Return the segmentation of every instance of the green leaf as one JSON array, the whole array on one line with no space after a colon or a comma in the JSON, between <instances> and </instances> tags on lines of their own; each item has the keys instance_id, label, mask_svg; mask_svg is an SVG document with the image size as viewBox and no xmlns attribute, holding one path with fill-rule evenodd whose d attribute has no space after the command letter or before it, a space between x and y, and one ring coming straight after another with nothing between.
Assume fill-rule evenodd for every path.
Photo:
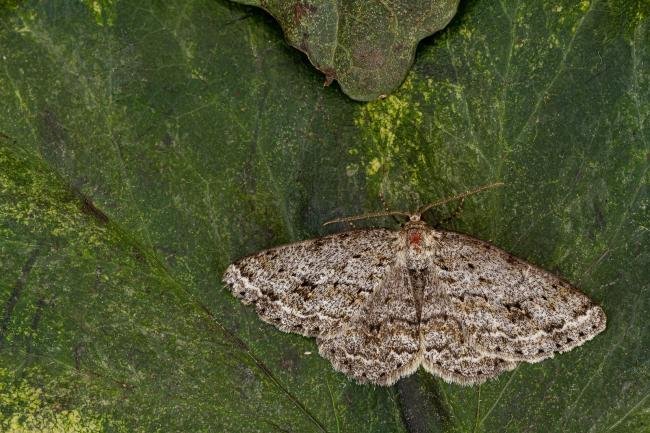
<instances>
[{"instance_id":1,"label":"green leaf","mask_svg":"<svg viewBox=\"0 0 650 433\"><path fill-rule=\"evenodd\" d=\"M365 104L353 102L334 87L323 88L319 74L285 43L281 32L263 11L223 1L152 2L51 0L20 3L0 17L0 257L0 430L37 431L64 425L68 431L421 432L646 432L650 421L650 275L648 177L650 130L650 6L646 1L466 1L447 31L421 44L416 63L399 89L386 99ZM322 221L382 208L382 197L391 208L408 209L497 179L508 186L470 198L458 216L442 226L482 238L570 280L601 304L608 315L608 329L589 343L541 364L525 365L479 387L452 386L422 371L390 388L355 385L318 356L314 340L280 332L260 321L251 309L234 300L219 280L229 262L259 249L328 233ZM452 205L428 215L429 222L443 221L454 210ZM394 227L395 221L373 222Z\"/></svg>"},{"instance_id":2,"label":"green leaf","mask_svg":"<svg viewBox=\"0 0 650 433\"><path fill-rule=\"evenodd\" d=\"M459 0L401 0L388 2L359 0L349 1L313 0L309 1L279 0L232 0L238 3L258 6L269 12L281 25L288 43L306 54L312 64L325 75L325 84L329 85L334 80L338 81L343 91L353 99L363 101L375 100L392 92L401 84L413 63L417 44L424 38L444 28L456 13Z\"/></svg>"}]
</instances>

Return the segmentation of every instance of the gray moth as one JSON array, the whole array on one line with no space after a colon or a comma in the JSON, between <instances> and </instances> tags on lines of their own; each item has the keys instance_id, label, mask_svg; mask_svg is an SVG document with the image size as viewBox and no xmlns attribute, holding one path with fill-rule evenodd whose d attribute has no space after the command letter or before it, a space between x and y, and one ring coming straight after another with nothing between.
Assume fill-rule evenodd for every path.
<instances>
[{"instance_id":1,"label":"gray moth","mask_svg":"<svg viewBox=\"0 0 650 433\"><path fill-rule=\"evenodd\" d=\"M379 228L353 230L273 248L242 258L227 268L223 280L243 303L253 305L261 319L284 331L316 338L320 355L329 360L335 368L362 383L390 385L421 367L448 382L468 385L481 383L515 367L520 362L534 363L579 346L605 329L606 317L602 309L568 282L489 243L460 233L434 229L421 220L419 211L398 230Z\"/></svg>"}]
</instances>

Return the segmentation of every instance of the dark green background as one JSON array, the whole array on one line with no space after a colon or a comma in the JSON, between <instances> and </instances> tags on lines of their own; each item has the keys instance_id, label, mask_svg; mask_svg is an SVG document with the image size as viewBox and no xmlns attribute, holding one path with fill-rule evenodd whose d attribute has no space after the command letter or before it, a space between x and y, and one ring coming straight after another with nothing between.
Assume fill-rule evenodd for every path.
<instances>
[{"instance_id":1,"label":"dark green background","mask_svg":"<svg viewBox=\"0 0 650 433\"><path fill-rule=\"evenodd\" d=\"M190 0L186 2L60 1L2 3L0 25L0 426L21 425L29 432L67 423L64 431L393 432L647 432L650 427L650 270L648 196L650 97L650 6L646 0L539 1L464 1L449 28L420 44L414 68L401 88L385 100L366 104L352 102L335 87L322 88L322 75L283 41L279 26L259 10L219 0ZM472 234L569 279L602 305L608 316L608 329L586 345L537 365L525 365L479 387L450 386L422 371L390 388L355 385L318 356L313 340L279 332L231 297L219 280L230 261L262 248L327 233L320 223L330 218L382 208L381 195L393 208L408 209L497 179L508 186L467 199L461 215L443 226ZM442 221L452 206L428 214L429 222ZM373 223L394 226L394 220Z\"/></svg>"}]
</instances>

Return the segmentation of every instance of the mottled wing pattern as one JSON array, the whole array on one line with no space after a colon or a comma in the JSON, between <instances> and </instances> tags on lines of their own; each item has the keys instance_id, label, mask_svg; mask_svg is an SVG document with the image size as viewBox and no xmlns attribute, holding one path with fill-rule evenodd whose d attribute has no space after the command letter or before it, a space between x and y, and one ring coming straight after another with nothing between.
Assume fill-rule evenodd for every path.
<instances>
[{"instance_id":1,"label":"mottled wing pattern","mask_svg":"<svg viewBox=\"0 0 650 433\"><path fill-rule=\"evenodd\" d=\"M451 299L444 290L444 282L440 280L436 269L430 267L424 273L424 287L420 327L423 357L422 364L425 369L433 374L437 375L449 382L464 384L474 384L481 383L506 371L512 370L518 363L507 361L501 358L482 353L471 346L462 317L450 313Z\"/></svg>"},{"instance_id":2,"label":"mottled wing pattern","mask_svg":"<svg viewBox=\"0 0 650 433\"><path fill-rule=\"evenodd\" d=\"M603 310L582 293L565 281L506 252L478 239L452 232L439 232L433 265L438 284L434 284L434 290L443 292L446 314L455 325L451 324L462 337L464 344L471 346L492 364L499 365L498 360L536 362L553 356L554 352L564 352L582 344L605 329L606 319ZM508 369L512 365L502 365L503 369Z\"/></svg>"},{"instance_id":3,"label":"mottled wing pattern","mask_svg":"<svg viewBox=\"0 0 650 433\"><path fill-rule=\"evenodd\" d=\"M517 362L507 361L501 358L485 355L469 345L461 343L451 337L443 331L438 331L429 329L423 342L425 346L422 365L429 372L443 378L446 382L468 385L480 384L516 367Z\"/></svg>"},{"instance_id":4,"label":"mottled wing pattern","mask_svg":"<svg viewBox=\"0 0 650 433\"><path fill-rule=\"evenodd\" d=\"M398 235L393 231L382 229L368 229L340 233L270 249L243 258L228 267L223 278L224 282L230 285L233 294L247 304L253 304L261 318L286 332L293 332L308 336L325 337L339 333L344 325L357 316L363 305L383 279L395 260L395 243Z\"/></svg>"},{"instance_id":5,"label":"mottled wing pattern","mask_svg":"<svg viewBox=\"0 0 650 433\"><path fill-rule=\"evenodd\" d=\"M270 249L241 259L226 270L224 280L244 303L254 305L260 317L284 331L316 337L320 355L331 361L335 368L362 383L389 385L423 365L425 369L449 381L464 384L477 384L512 369L521 361L536 362L573 348L592 338L605 328L606 317L602 309L567 282L483 241L458 233L432 230L416 222L399 232L381 229L351 231Z\"/></svg>"},{"instance_id":6,"label":"mottled wing pattern","mask_svg":"<svg viewBox=\"0 0 650 433\"><path fill-rule=\"evenodd\" d=\"M386 275L381 284L349 323L337 335L318 338L319 354L332 362L336 369L350 375L360 383L368 382L381 385L391 385L401 377L412 373L420 364L421 357L418 319L416 302L408 280L408 271L397 263Z\"/></svg>"}]
</instances>

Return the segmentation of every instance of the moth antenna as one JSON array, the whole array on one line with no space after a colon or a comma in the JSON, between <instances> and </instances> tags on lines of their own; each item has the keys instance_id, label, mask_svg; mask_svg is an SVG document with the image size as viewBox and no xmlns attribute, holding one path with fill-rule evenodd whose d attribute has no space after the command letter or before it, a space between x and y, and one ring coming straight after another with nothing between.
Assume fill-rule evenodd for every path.
<instances>
[{"instance_id":1,"label":"moth antenna","mask_svg":"<svg viewBox=\"0 0 650 433\"><path fill-rule=\"evenodd\" d=\"M497 183L488 184L474 189L458 195L437 201L424 206L417 210L417 214L421 215L433 207L448 203L449 202L464 198L471 195L490 189L500 187L506 185L502 182L495 182Z\"/></svg>"},{"instance_id":2,"label":"moth antenna","mask_svg":"<svg viewBox=\"0 0 650 433\"><path fill-rule=\"evenodd\" d=\"M408 218L412 215L404 212L394 211L386 211L384 212L377 212L348 217L339 218L328 221L322 224L324 226L335 223L344 222L349 222L359 220L379 217L396 215L397 216L403 216Z\"/></svg>"}]
</instances>

